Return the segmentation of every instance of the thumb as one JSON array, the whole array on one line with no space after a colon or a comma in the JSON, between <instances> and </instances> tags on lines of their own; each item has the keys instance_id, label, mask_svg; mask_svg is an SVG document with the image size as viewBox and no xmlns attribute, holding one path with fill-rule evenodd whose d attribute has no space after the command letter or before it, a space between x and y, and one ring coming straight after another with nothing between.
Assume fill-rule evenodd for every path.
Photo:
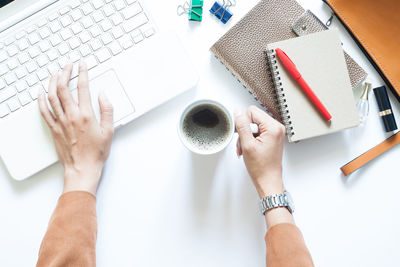
<instances>
[{"instance_id":1,"label":"thumb","mask_svg":"<svg viewBox=\"0 0 400 267\"><path fill-rule=\"evenodd\" d=\"M102 128L112 130L113 128L113 107L111 103L106 96L104 92L105 91L101 91L99 95L99 100L98 98L100 108L101 118L100 124Z\"/></svg>"},{"instance_id":2,"label":"thumb","mask_svg":"<svg viewBox=\"0 0 400 267\"><path fill-rule=\"evenodd\" d=\"M235 121L236 129L239 135L241 147L243 148L248 146L249 145L253 142L254 142L254 137L251 130L249 117L242 112L240 111L236 111L235 114Z\"/></svg>"}]
</instances>

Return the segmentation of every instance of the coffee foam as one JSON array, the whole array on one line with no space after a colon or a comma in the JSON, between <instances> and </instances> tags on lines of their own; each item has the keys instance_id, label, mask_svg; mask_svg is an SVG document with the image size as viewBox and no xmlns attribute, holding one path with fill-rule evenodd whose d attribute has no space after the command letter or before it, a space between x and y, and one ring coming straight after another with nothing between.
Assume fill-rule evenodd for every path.
<instances>
[{"instance_id":1,"label":"coffee foam","mask_svg":"<svg viewBox=\"0 0 400 267\"><path fill-rule=\"evenodd\" d=\"M210 151L215 150L224 145L228 138L230 137L231 127L229 119L225 112L220 108L214 105L210 104L204 104L193 108L193 109L188 112L183 121L182 128L182 132L184 137L190 146L192 146L202 151ZM215 114L218 118L218 122L212 127L207 127L198 123L194 120L194 116L200 112L208 111L207 110Z\"/></svg>"}]
</instances>

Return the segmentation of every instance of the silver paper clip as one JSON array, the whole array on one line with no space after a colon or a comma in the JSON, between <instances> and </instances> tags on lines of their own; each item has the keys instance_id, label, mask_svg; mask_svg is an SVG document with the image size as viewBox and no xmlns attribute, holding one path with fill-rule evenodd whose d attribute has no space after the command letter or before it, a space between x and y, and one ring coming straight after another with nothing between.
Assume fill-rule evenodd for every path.
<instances>
[{"instance_id":1,"label":"silver paper clip","mask_svg":"<svg viewBox=\"0 0 400 267\"><path fill-rule=\"evenodd\" d=\"M200 5L191 5L187 0L183 5L179 5L177 8L177 15L180 16L184 15L185 14L189 14L191 12L195 14L200 17L202 17L202 15L192 9L195 8L201 8L204 6Z\"/></svg>"}]
</instances>

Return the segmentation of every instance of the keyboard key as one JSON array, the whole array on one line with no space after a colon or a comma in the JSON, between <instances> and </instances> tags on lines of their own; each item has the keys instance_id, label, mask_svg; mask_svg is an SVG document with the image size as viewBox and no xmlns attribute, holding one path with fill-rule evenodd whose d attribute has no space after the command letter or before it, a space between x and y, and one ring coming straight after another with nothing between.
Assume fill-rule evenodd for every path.
<instances>
[{"instance_id":1,"label":"keyboard key","mask_svg":"<svg viewBox=\"0 0 400 267\"><path fill-rule=\"evenodd\" d=\"M86 44L80 47L80 52L83 57L85 57L91 53L91 51L90 47Z\"/></svg>"},{"instance_id":2,"label":"keyboard key","mask_svg":"<svg viewBox=\"0 0 400 267\"><path fill-rule=\"evenodd\" d=\"M115 41L108 46L114 56L122 52L123 49L122 48L118 42L119 41Z\"/></svg>"},{"instance_id":3,"label":"keyboard key","mask_svg":"<svg viewBox=\"0 0 400 267\"><path fill-rule=\"evenodd\" d=\"M15 36L16 39L18 40L25 36L26 32L25 31L22 31L18 32Z\"/></svg>"},{"instance_id":4,"label":"keyboard key","mask_svg":"<svg viewBox=\"0 0 400 267\"><path fill-rule=\"evenodd\" d=\"M8 47L7 52L10 57L11 57L17 54L19 51L16 45L12 45Z\"/></svg>"},{"instance_id":5,"label":"keyboard key","mask_svg":"<svg viewBox=\"0 0 400 267\"><path fill-rule=\"evenodd\" d=\"M33 100L36 100L38 97L39 92L44 89L42 85L39 84L35 86L30 89L29 92L30 95Z\"/></svg>"},{"instance_id":6,"label":"keyboard key","mask_svg":"<svg viewBox=\"0 0 400 267\"><path fill-rule=\"evenodd\" d=\"M28 92L24 92L18 95L18 96L20 103L24 106L31 102L32 100Z\"/></svg>"},{"instance_id":7,"label":"keyboard key","mask_svg":"<svg viewBox=\"0 0 400 267\"><path fill-rule=\"evenodd\" d=\"M86 16L93 12L93 8L91 4L88 2L89 3L85 3L81 8L82 11L85 16Z\"/></svg>"},{"instance_id":8,"label":"keyboard key","mask_svg":"<svg viewBox=\"0 0 400 267\"><path fill-rule=\"evenodd\" d=\"M57 35L52 35L54 36L50 37L50 40L49 38L50 42L52 45L54 47L61 43L62 41L60 37L58 36L60 35L55 34Z\"/></svg>"},{"instance_id":9,"label":"keyboard key","mask_svg":"<svg viewBox=\"0 0 400 267\"><path fill-rule=\"evenodd\" d=\"M29 26L26 30L28 34L29 34L35 31L36 30L36 26L34 25L30 25L32 26Z\"/></svg>"},{"instance_id":10,"label":"keyboard key","mask_svg":"<svg viewBox=\"0 0 400 267\"><path fill-rule=\"evenodd\" d=\"M93 51L95 51L102 47L102 46L101 42L97 39L96 39L92 41L91 40L90 45Z\"/></svg>"},{"instance_id":11,"label":"keyboard key","mask_svg":"<svg viewBox=\"0 0 400 267\"><path fill-rule=\"evenodd\" d=\"M111 55L108 49L107 48L103 48L101 49L97 52L95 54L99 62L102 63L111 58Z\"/></svg>"},{"instance_id":12,"label":"keyboard key","mask_svg":"<svg viewBox=\"0 0 400 267\"><path fill-rule=\"evenodd\" d=\"M15 85L18 92L21 92L27 89L28 87L27 83L25 82L27 81L21 80L17 82L16 85Z\"/></svg>"},{"instance_id":13,"label":"keyboard key","mask_svg":"<svg viewBox=\"0 0 400 267\"><path fill-rule=\"evenodd\" d=\"M36 61L40 68L41 67L42 67L46 65L49 61L48 57L44 54L43 54L39 56Z\"/></svg>"},{"instance_id":14,"label":"keyboard key","mask_svg":"<svg viewBox=\"0 0 400 267\"><path fill-rule=\"evenodd\" d=\"M155 31L153 28L151 28L149 29L144 32L144 36L147 38L152 37L150 36L154 35Z\"/></svg>"},{"instance_id":15,"label":"keyboard key","mask_svg":"<svg viewBox=\"0 0 400 267\"><path fill-rule=\"evenodd\" d=\"M82 32L79 36L80 39L83 44L89 41L90 39L91 41L91 39L90 35L86 32Z\"/></svg>"},{"instance_id":16,"label":"keyboard key","mask_svg":"<svg viewBox=\"0 0 400 267\"><path fill-rule=\"evenodd\" d=\"M14 87L8 87L0 91L0 103L1 103L15 95L16 95L16 91Z\"/></svg>"},{"instance_id":17,"label":"keyboard key","mask_svg":"<svg viewBox=\"0 0 400 267\"><path fill-rule=\"evenodd\" d=\"M19 49L22 51L26 50L30 45L29 44L27 40L28 39L23 39L19 41L18 44Z\"/></svg>"},{"instance_id":18,"label":"keyboard key","mask_svg":"<svg viewBox=\"0 0 400 267\"><path fill-rule=\"evenodd\" d=\"M46 93L48 92L49 85L50 79L51 78L47 79L43 81L41 82L43 83L41 83Z\"/></svg>"},{"instance_id":19,"label":"keyboard key","mask_svg":"<svg viewBox=\"0 0 400 267\"><path fill-rule=\"evenodd\" d=\"M107 20L103 21L101 24L101 28L104 30L102 31L107 31L111 29L112 28L112 24Z\"/></svg>"},{"instance_id":20,"label":"keyboard key","mask_svg":"<svg viewBox=\"0 0 400 267\"><path fill-rule=\"evenodd\" d=\"M94 36L94 38L100 35L101 35L102 32L98 25L95 25L89 29L89 30L91 34L93 38Z\"/></svg>"},{"instance_id":21,"label":"keyboard key","mask_svg":"<svg viewBox=\"0 0 400 267\"><path fill-rule=\"evenodd\" d=\"M37 33L33 33L29 35L28 39L31 45L33 45L37 43L41 40L38 34Z\"/></svg>"},{"instance_id":22,"label":"keyboard key","mask_svg":"<svg viewBox=\"0 0 400 267\"><path fill-rule=\"evenodd\" d=\"M28 54L26 53L22 53L18 55L18 59L21 65L22 64L23 64L30 60L30 58Z\"/></svg>"},{"instance_id":23,"label":"keyboard key","mask_svg":"<svg viewBox=\"0 0 400 267\"><path fill-rule=\"evenodd\" d=\"M108 17L111 15L115 13L115 11L113 7L111 6L113 5L108 4L110 5L105 6L103 9L104 14Z\"/></svg>"},{"instance_id":24,"label":"keyboard key","mask_svg":"<svg viewBox=\"0 0 400 267\"><path fill-rule=\"evenodd\" d=\"M8 57L5 51L0 51L0 62L1 62L5 61Z\"/></svg>"},{"instance_id":25,"label":"keyboard key","mask_svg":"<svg viewBox=\"0 0 400 267\"><path fill-rule=\"evenodd\" d=\"M61 28L60 23L59 25L58 21L55 21L51 23L49 27L50 27L50 30L54 33L58 32Z\"/></svg>"},{"instance_id":26,"label":"keyboard key","mask_svg":"<svg viewBox=\"0 0 400 267\"><path fill-rule=\"evenodd\" d=\"M9 71L9 69L7 65L5 64L1 64L0 67L0 75L3 75Z\"/></svg>"},{"instance_id":27,"label":"keyboard key","mask_svg":"<svg viewBox=\"0 0 400 267\"><path fill-rule=\"evenodd\" d=\"M64 55L70 51L68 50L70 50L68 45L66 44L68 43L62 43L58 48L58 50L60 54L60 55Z\"/></svg>"},{"instance_id":28,"label":"keyboard key","mask_svg":"<svg viewBox=\"0 0 400 267\"><path fill-rule=\"evenodd\" d=\"M15 38L13 37L9 37L4 40L4 44L7 46L11 44L15 41Z\"/></svg>"},{"instance_id":29,"label":"keyboard key","mask_svg":"<svg viewBox=\"0 0 400 267\"><path fill-rule=\"evenodd\" d=\"M113 29L112 32L113 35L115 39L117 39L123 36L124 34L123 30L119 27L117 27Z\"/></svg>"},{"instance_id":30,"label":"keyboard key","mask_svg":"<svg viewBox=\"0 0 400 267\"><path fill-rule=\"evenodd\" d=\"M37 75L35 74L31 74L33 75L28 76L26 79L27 84L31 87L37 83L39 81Z\"/></svg>"},{"instance_id":31,"label":"keyboard key","mask_svg":"<svg viewBox=\"0 0 400 267\"><path fill-rule=\"evenodd\" d=\"M89 57L85 58L85 62L87 65L88 70L93 68L94 67L98 65L97 61L95 57L96 56L91 55Z\"/></svg>"},{"instance_id":32,"label":"keyboard key","mask_svg":"<svg viewBox=\"0 0 400 267\"><path fill-rule=\"evenodd\" d=\"M50 50L47 54L47 55L50 61L54 61L57 57L58 59L58 53L56 49L54 49Z\"/></svg>"},{"instance_id":33,"label":"keyboard key","mask_svg":"<svg viewBox=\"0 0 400 267\"><path fill-rule=\"evenodd\" d=\"M50 43L46 40L42 41L39 45L39 47L42 52L46 52L47 51L51 48Z\"/></svg>"},{"instance_id":34,"label":"keyboard key","mask_svg":"<svg viewBox=\"0 0 400 267\"><path fill-rule=\"evenodd\" d=\"M3 79L0 79L0 90L6 87L6 84Z\"/></svg>"},{"instance_id":35,"label":"keyboard key","mask_svg":"<svg viewBox=\"0 0 400 267\"><path fill-rule=\"evenodd\" d=\"M77 7L81 4L79 0L71 0L73 1L69 1L69 4L72 9L78 8Z\"/></svg>"},{"instance_id":36,"label":"keyboard key","mask_svg":"<svg viewBox=\"0 0 400 267\"><path fill-rule=\"evenodd\" d=\"M67 28L65 29L63 29L60 33L60 35L64 41L65 41L72 37L73 35L71 31Z\"/></svg>"},{"instance_id":37,"label":"keyboard key","mask_svg":"<svg viewBox=\"0 0 400 267\"><path fill-rule=\"evenodd\" d=\"M71 14L71 16L74 21L78 21L82 16L82 14L80 10L78 9L74 10L73 10Z\"/></svg>"},{"instance_id":38,"label":"keyboard key","mask_svg":"<svg viewBox=\"0 0 400 267\"><path fill-rule=\"evenodd\" d=\"M56 62L53 62L47 66L47 68L50 74L51 73L55 73L59 71L60 69L60 68L59 64L55 61Z\"/></svg>"},{"instance_id":39,"label":"keyboard key","mask_svg":"<svg viewBox=\"0 0 400 267\"><path fill-rule=\"evenodd\" d=\"M45 19L41 19L37 24L38 27L41 28L45 26L47 24L47 20Z\"/></svg>"},{"instance_id":40,"label":"keyboard key","mask_svg":"<svg viewBox=\"0 0 400 267\"><path fill-rule=\"evenodd\" d=\"M74 63L80 60L81 57L79 52L76 50L72 51L69 55L69 60Z\"/></svg>"},{"instance_id":41,"label":"keyboard key","mask_svg":"<svg viewBox=\"0 0 400 267\"><path fill-rule=\"evenodd\" d=\"M10 111L7 104L3 103L5 104L0 104L0 118L4 118L6 116L10 113Z\"/></svg>"},{"instance_id":42,"label":"keyboard key","mask_svg":"<svg viewBox=\"0 0 400 267\"><path fill-rule=\"evenodd\" d=\"M80 21L85 29L87 29L93 25L93 22L91 18L90 17L86 17L84 18Z\"/></svg>"},{"instance_id":43,"label":"keyboard key","mask_svg":"<svg viewBox=\"0 0 400 267\"><path fill-rule=\"evenodd\" d=\"M95 11L92 15L93 20L97 23L103 20L104 18L104 17L103 13L99 10Z\"/></svg>"},{"instance_id":44,"label":"keyboard key","mask_svg":"<svg viewBox=\"0 0 400 267\"><path fill-rule=\"evenodd\" d=\"M18 79L21 79L27 75L28 73L25 67L23 66L19 67L19 68L15 70L15 73Z\"/></svg>"},{"instance_id":45,"label":"keyboard key","mask_svg":"<svg viewBox=\"0 0 400 267\"><path fill-rule=\"evenodd\" d=\"M41 38L44 39L51 35L51 33L49 29L47 28L49 27L44 27L40 29L39 33Z\"/></svg>"},{"instance_id":46,"label":"keyboard key","mask_svg":"<svg viewBox=\"0 0 400 267\"><path fill-rule=\"evenodd\" d=\"M64 27L66 27L72 24L72 20L70 16L67 15L67 16L62 17L60 20L61 25Z\"/></svg>"},{"instance_id":47,"label":"keyboard key","mask_svg":"<svg viewBox=\"0 0 400 267\"><path fill-rule=\"evenodd\" d=\"M136 44L144 40L144 38L142 34L138 34L140 35L132 36L134 41Z\"/></svg>"},{"instance_id":48,"label":"keyboard key","mask_svg":"<svg viewBox=\"0 0 400 267\"><path fill-rule=\"evenodd\" d=\"M111 19L112 21L115 26L116 26L122 23L123 21L123 20L122 16L118 13L117 13L115 14L111 17Z\"/></svg>"},{"instance_id":49,"label":"keyboard key","mask_svg":"<svg viewBox=\"0 0 400 267\"><path fill-rule=\"evenodd\" d=\"M61 57L58 59L58 63L60 67L60 69L62 69L69 63L69 59L66 57Z\"/></svg>"},{"instance_id":50,"label":"keyboard key","mask_svg":"<svg viewBox=\"0 0 400 267\"><path fill-rule=\"evenodd\" d=\"M104 44L105 45L106 45L112 42L113 40L113 39L110 33L105 33L105 34L101 36L102 41Z\"/></svg>"},{"instance_id":51,"label":"keyboard key","mask_svg":"<svg viewBox=\"0 0 400 267\"><path fill-rule=\"evenodd\" d=\"M26 64L25 65L25 66L29 73L31 73L35 71L35 69L36 71L38 67L36 63L34 62L36 61L31 61Z\"/></svg>"},{"instance_id":52,"label":"keyboard key","mask_svg":"<svg viewBox=\"0 0 400 267\"><path fill-rule=\"evenodd\" d=\"M37 74L37 75L40 81L41 81L49 77L49 73L48 73L47 69L41 69L35 73Z\"/></svg>"},{"instance_id":53,"label":"keyboard key","mask_svg":"<svg viewBox=\"0 0 400 267\"><path fill-rule=\"evenodd\" d=\"M6 74L4 77L5 80L8 85L10 85L16 81L17 79L16 75L13 72Z\"/></svg>"},{"instance_id":54,"label":"keyboard key","mask_svg":"<svg viewBox=\"0 0 400 267\"><path fill-rule=\"evenodd\" d=\"M124 49L127 49L133 46L133 41L128 37L130 36L127 35L123 36L120 40L119 39L120 43Z\"/></svg>"},{"instance_id":55,"label":"keyboard key","mask_svg":"<svg viewBox=\"0 0 400 267\"><path fill-rule=\"evenodd\" d=\"M125 4L123 0L116 0L115 2L114 0L114 5L116 9L117 10L119 11L123 9L124 7L125 9Z\"/></svg>"},{"instance_id":56,"label":"keyboard key","mask_svg":"<svg viewBox=\"0 0 400 267\"><path fill-rule=\"evenodd\" d=\"M49 15L48 19L49 21L53 21L58 18L59 14L58 16L58 13L54 13L50 15Z\"/></svg>"},{"instance_id":57,"label":"keyboard key","mask_svg":"<svg viewBox=\"0 0 400 267\"><path fill-rule=\"evenodd\" d=\"M71 9L67 6L64 7L59 10L59 13L61 16L67 14L70 10Z\"/></svg>"},{"instance_id":58,"label":"keyboard key","mask_svg":"<svg viewBox=\"0 0 400 267\"><path fill-rule=\"evenodd\" d=\"M7 63L8 67L12 70L19 66L19 63L16 58L14 58L10 59Z\"/></svg>"},{"instance_id":59,"label":"keyboard key","mask_svg":"<svg viewBox=\"0 0 400 267\"><path fill-rule=\"evenodd\" d=\"M69 41L69 46L72 48L70 49L75 49L80 46L80 42L78 38L74 36L75 37L72 37Z\"/></svg>"},{"instance_id":60,"label":"keyboard key","mask_svg":"<svg viewBox=\"0 0 400 267\"><path fill-rule=\"evenodd\" d=\"M93 0L92 3L94 8L97 9L98 9L104 6L104 2L100 0Z\"/></svg>"},{"instance_id":61,"label":"keyboard key","mask_svg":"<svg viewBox=\"0 0 400 267\"><path fill-rule=\"evenodd\" d=\"M147 17L144 13L140 13L140 14L124 22L123 27L125 31L126 32L128 33L137 28L147 23L148 22L148 18Z\"/></svg>"},{"instance_id":62,"label":"keyboard key","mask_svg":"<svg viewBox=\"0 0 400 267\"><path fill-rule=\"evenodd\" d=\"M21 105L17 97L14 97L10 99L7 102L7 103L11 111L12 112L13 112L20 108L21 106Z\"/></svg>"},{"instance_id":63,"label":"keyboard key","mask_svg":"<svg viewBox=\"0 0 400 267\"><path fill-rule=\"evenodd\" d=\"M33 58L37 57L40 53L40 51L38 47L31 47L28 51L28 52L31 57L32 58Z\"/></svg>"},{"instance_id":64,"label":"keyboard key","mask_svg":"<svg viewBox=\"0 0 400 267\"><path fill-rule=\"evenodd\" d=\"M80 31L81 33L83 29L82 25L78 22L76 23L74 23L71 27L72 32L76 35L80 33Z\"/></svg>"},{"instance_id":65,"label":"keyboard key","mask_svg":"<svg viewBox=\"0 0 400 267\"><path fill-rule=\"evenodd\" d=\"M142 12L142 8L139 3L136 2L136 3L123 10L122 13L125 19L128 19Z\"/></svg>"},{"instance_id":66,"label":"keyboard key","mask_svg":"<svg viewBox=\"0 0 400 267\"><path fill-rule=\"evenodd\" d=\"M138 0L126 0L127 4L130 5Z\"/></svg>"}]
</instances>

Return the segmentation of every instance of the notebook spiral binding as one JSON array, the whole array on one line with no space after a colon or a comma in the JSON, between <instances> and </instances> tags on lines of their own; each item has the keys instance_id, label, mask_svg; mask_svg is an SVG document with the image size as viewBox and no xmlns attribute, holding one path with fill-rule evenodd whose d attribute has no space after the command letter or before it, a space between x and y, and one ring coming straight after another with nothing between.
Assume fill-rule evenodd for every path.
<instances>
[{"instance_id":1,"label":"notebook spiral binding","mask_svg":"<svg viewBox=\"0 0 400 267\"><path fill-rule=\"evenodd\" d=\"M286 132L289 137L292 137L295 133L293 128L289 110L285 96L284 89L282 86L279 70L278 70L276 54L274 49L270 49L265 51L266 59L268 63L268 67L269 75L275 87L274 91L275 95L276 104L279 110L279 115L281 116L282 122L286 128Z\"/></svg>"}]
</instances>

